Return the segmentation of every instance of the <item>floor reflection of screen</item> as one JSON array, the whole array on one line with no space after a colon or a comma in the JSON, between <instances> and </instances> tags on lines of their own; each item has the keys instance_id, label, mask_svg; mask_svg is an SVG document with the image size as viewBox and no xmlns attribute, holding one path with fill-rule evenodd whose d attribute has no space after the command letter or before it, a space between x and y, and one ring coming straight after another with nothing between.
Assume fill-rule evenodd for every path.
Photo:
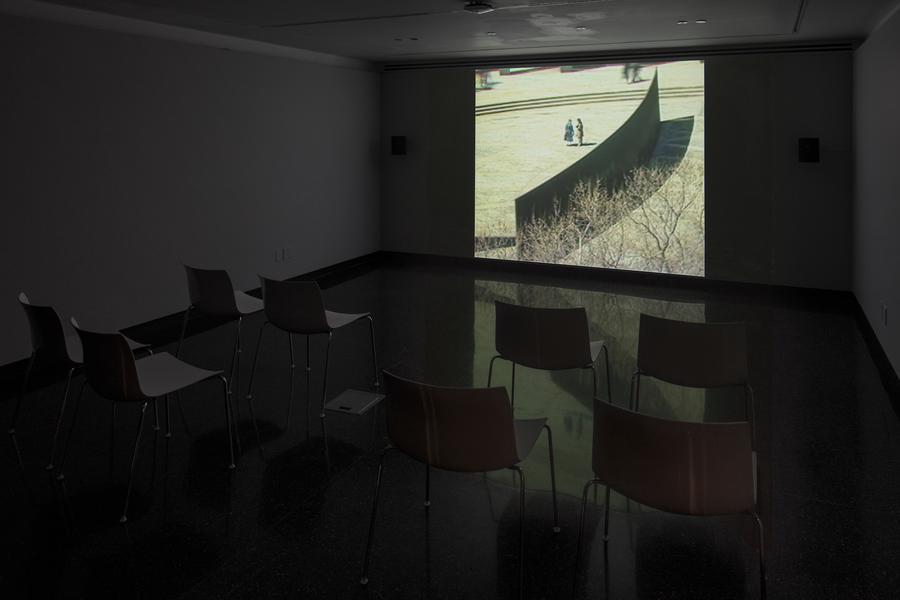
<instances>
[{"instance_id":1,"label":"floor reflection of screen","mask_svg":"<svg viewBox=\"0 0 900 600\"><path fill-rule=\"evenodd\" d=\"M475 70L476 173L474 254L479 257L694 275L704 275L704 66L701 61Z\"/></svg>"}]
</instances>

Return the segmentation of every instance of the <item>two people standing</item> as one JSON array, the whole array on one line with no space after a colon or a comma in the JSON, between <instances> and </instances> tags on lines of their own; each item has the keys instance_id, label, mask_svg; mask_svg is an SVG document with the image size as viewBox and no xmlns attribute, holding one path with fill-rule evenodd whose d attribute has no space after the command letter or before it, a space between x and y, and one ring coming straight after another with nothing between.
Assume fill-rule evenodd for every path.
<instances>
[{"instance_id":1,"label":"two people standing","mask_svg":"<svg viewBox=\"0 0 900 600\"><path fill-rule=\"evenodd\" d=\"M574 127L570 118L565 125L564 140L567 145L573 145L576 141L578 146L582 146L583 142L584 132L583 124L580 118L577 118Z\"/></svg>"}]
</instances>

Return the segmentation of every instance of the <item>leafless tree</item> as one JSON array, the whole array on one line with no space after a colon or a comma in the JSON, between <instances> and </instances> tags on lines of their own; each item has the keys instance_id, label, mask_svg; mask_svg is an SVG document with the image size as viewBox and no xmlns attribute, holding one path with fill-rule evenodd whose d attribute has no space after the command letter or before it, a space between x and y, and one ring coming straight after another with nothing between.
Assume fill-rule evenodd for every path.
<instances>
[{"instance_id":1,"label":"leafless tree","mask_svg":"<svg viewBox=\"0 0 900 600\"><path fill-rule=\"evenodd\" d=\"M597 179L579 182L570 195L567 213L560 212L558 201L551 217L530 221L519 234L519 258L524 260L693 274L702 274L704 266L703 237L704 233L703 180L702 162L685 159L675 166L653 165L633 169L615 190L610 191L604 181Z\"/></svg>"}]
</instances>

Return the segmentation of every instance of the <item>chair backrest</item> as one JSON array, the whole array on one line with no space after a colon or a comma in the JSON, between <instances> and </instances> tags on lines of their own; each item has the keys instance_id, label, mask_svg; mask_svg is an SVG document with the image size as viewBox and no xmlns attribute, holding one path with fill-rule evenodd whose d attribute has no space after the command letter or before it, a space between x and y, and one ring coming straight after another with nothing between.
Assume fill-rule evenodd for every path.
<instances>
[{"instance_id":1,"label":"chair backrest","mask_svg":"<svg viewBox=\"0 0 900 600\"><path fill-rule=\"evenodd\" d=\"M741 323L695 323L671 320L641 314L639 336L637 365L640 372L674 384L695 387L716 387L747 384L748 379L747 340L746 324Z\"/></svg>"},{"instance_id":2,"label":"chair backrest","mask_svg":"<svg viewBox=\"0 0 900 600\"><path fill-rule=\"evenodd\" d=\"M717 423L695 423L668 420L633 412L602 401L594 401L593 472L601 482L639 503L669 512L692 515L719 515L749 511L755 506L755 494L751 427L748 422Z\"/></svg>"},{"instance_id":3,"label":"chair backrest","mask_svg":"<svg viewBox=\"0 0 900 600\"><path fill-rule=\"evenodd\" d=\"M67 364L71 362L66 346L65 335L60 319L55 309L49 306L39 306L31 304L25 293L19 293L18 300L26 315L29 325L33 352L36 359L44 363L59 364Z\"/></svg>"},{"instance_id":4,"label":"chair backrest","mask_svg":"<svg viewBox=\"0 0 900 600\"><path fill-rule=\"evenodd\" d=\"M438 468L462 472L482 472L510 467L518 462L513 416L505 388L486 388L478 389L437 387L401 378L384 371L388 436L393 445L413 458Z\"/></svg>"},{"instance_id":5,"label":"chair backrest","mask_svg":"<svg viewBox=\"0 0 900 600\"><path fill-rule=\"evenodd\" d=\"M234 296L234 289L227 271L223 270L199 269L184 264L186 274L191 305L201 312L211 316L236 319L240 316Z\"/></svg>"},{"instance_id":6,"label":"chair backrest","mask_svg":"<svg viewBox=\"0 0 900 600\"><path fill-rule=\"evenodd\" d=\"M326 318L324 304L318 283L314 281L280 281L266 278L260 275L265 311L268 320L277 327L290 332L304 334L326 333L330 330Z\"/></svg>"},{"instance_id":7,"label":"chair backrest","mask_svg":"<svg viewBox=\"0 0 900 600\"><path fill-rule=\"evenodd\" d=\"M558 369L581 368L591 365L590 341L587 315L584 308L536 308L516 305L495 301L495 345L498 354L504 358L532 368L549 370Z\"/></svg>"},{"instance_id":8,"label":"chair backrest","mask_svg":"<svg viewBox=\"0 0 900 600\"><path fill-rule=\"evenodd\" d=\"M87 381L99 395L113 401L147 401L146 396L141 392L133 355L124 336L119 333L104 333L88 331L79 327L76 321L72 319L72 324L78 334L82 344L84 355L84 368Z\"/></svg>"}]
</instances>

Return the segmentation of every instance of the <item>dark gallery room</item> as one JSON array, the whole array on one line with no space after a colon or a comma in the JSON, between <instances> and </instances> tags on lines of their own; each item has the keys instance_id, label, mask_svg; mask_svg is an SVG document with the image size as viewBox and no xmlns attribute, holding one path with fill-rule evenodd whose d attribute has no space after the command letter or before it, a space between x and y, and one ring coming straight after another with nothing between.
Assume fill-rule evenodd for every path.
<instances>
[{"instance_id":1,"label":"dark gallery room","mask_svg":"<svg viewBox=\"0 0 900 600\"><path fill-rule=\"evenodd\" d=\"M0 297L0 599L602 599L606 600L889 599L900 597L900 239L900 40L900 0L292 0L0 0L0 193L3 203Z\"/></svg>"}]
</instances>

